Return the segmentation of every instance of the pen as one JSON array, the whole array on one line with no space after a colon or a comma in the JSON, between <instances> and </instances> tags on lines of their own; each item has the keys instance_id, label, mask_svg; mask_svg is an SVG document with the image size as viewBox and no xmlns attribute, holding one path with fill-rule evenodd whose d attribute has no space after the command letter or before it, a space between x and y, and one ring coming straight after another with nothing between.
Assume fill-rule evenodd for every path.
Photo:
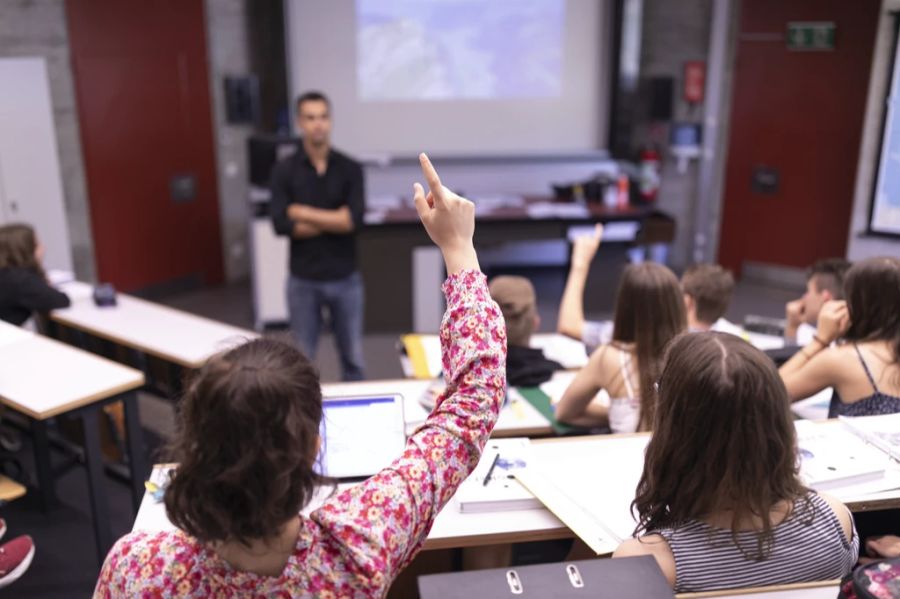
<instances>
[{"instance_id":1,"label":"pen","mask_svg":"<svg viewBox=\"0 0 900 599\"><path fill-rule=\"evenodd\" d=\"M500 457L499 451L495 456L493 460L485 478L483 482L483 486L487 486L488 483Z\"/></svg>"}]
</instances>

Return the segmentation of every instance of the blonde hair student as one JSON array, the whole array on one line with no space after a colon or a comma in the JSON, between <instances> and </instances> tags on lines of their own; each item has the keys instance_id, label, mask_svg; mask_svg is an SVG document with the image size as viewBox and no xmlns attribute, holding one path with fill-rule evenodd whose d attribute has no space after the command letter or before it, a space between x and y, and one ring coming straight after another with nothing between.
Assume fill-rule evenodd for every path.
<instances>
[{"instance_id":1,"label":"blonde hair student","mask_svg":"<svg viewBox=\"0 0 900 599\"><path fill-rule=\"evenodd\" d=\"M837 579L847 574L858 560L859 542L850 513L839 501L805 488L799 478L796 436L786 391L770 358L741 339L726 333L709 332L682 335L672 342L658 385L659 401L633 508L639 521L636 533L643 536L623 542L613 556L653 555L677 593Z\"/></svg>"},{"instance_id":2,"label":"blonde hair student","mask_svg":"<svg viewBox=\"0 0 900 599\"><path fill-rule=\"evenodd\" d=\"M652 422L656 399L654 384L660 371L664 349L668 342L686 328L685 308L678 280L667 267L653 263L628 265L621 278L616 299L612 341L596 349L585 366L577 375L556 407L556 419L576 426L595 427L608 426L613 432L631 432L649 429ZM609 407L594 399L601 388L607 390L611 398Z\"/></svg>"},{"instance_id":3,"label":"blonde hair student","mask_svg":"<svg viewBox=\"0 0 900 599\"><path fill-rule=\"evenodd\" d=\"M236 596L286 596L383 597L396 576L420 550L437 514L474 468L498 416L505 391L506 332L500 310L491 299L473 247L474 204L445 189L424 153L420 158L430 192L415 184L415 205L425 229L442 252L449 276L443 287L448 307L440 329L448 391L440 396L426 422L409 439L404 453L387 468L365 481L328 499L307 517L300 514L319 479L312 470L318 447L322 404L318 375L305 357L295 348L267 339L254 340L209 361L188 389L181 412L176 470L165 495L167 514L179 528L173 532L133 532L119 540L106 558L94 597L176 596L183 597Z\"/></svg>"}]
</instances>

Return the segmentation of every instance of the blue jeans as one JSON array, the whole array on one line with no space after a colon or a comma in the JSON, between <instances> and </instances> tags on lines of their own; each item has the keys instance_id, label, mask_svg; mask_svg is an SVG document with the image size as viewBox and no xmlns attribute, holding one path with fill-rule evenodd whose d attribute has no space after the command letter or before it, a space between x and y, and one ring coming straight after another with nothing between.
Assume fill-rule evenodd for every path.
<instances>
[{"instance_id":1,"label":"blue jeans","mask_svg":"<svg viewBox=\"0 0 900 599\"><path fill-rule=\"evenodd\" d=\"M314 360L320 334L324 325L323 308L327 308L340 357L343 381L364 380L364 365L362 344L364 291L360 272L355 272L346 278L332 281L318 281L289 276L287 291L291 330L296 341L309 360Z\"/></svg>"}]
</instances>

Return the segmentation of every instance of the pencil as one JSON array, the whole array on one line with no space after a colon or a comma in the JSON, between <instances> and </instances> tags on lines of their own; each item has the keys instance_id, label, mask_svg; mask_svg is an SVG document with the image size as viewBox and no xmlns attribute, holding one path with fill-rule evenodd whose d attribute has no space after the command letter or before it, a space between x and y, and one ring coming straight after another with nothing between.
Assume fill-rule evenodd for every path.
<instances>
[{"instance_id":1,"label":"pencil","mask_svg":"<svg viewBox=\"0 0 900 599\"><path fill-rule=\"evenodd\" d=\"M483 482L483 486L487 486L488 483L500 457L499 451L495 456L489 469L485 477Z\"/></svg>"}]
</instances>

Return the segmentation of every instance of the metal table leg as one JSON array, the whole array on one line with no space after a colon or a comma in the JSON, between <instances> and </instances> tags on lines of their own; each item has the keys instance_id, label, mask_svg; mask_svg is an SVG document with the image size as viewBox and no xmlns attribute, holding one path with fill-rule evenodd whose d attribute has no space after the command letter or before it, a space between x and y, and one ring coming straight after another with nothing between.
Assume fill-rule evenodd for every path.
<instances>
[{"instance_id":1,"label":"metal table leg","mask_svg":"<svg viewBox=\"0 0 900 599\"><path fill-rule=\"evenodd\" d=\"M127 454L130 472L133 507L136 514L142 500L144 492L144 481L147 475L144 452L143 435L140 422L138 399L136 390L121 396L124 406Z\"/></svg>"},{"instance_id":2,"label":"metal table leg","mask_svg":"<svg viewBox=\"0 0 900 599\"><path fill-rule=\"evenodd\" d=\"M101 564L112 545L112 534L110 526L108 504L105 483L103 460L99 436L98 405L94 404L85 408L81 412L85 449L85 453L91 508L95 537L99 557Z\"/></svg>"},{"instance_id":3,"label":"metal table leg","mask_svg":"<svg viewBox=\"0 0 900 599\"><path fill-rule=\"evenodd\" d=\"M31 426L33 434L33 447L42 507L45 511L58 506L58 500L55 489L55 481L52 469L50 451L50 446L47 428L47 421L31 419Z\"/></svg>"}]
</instances>

